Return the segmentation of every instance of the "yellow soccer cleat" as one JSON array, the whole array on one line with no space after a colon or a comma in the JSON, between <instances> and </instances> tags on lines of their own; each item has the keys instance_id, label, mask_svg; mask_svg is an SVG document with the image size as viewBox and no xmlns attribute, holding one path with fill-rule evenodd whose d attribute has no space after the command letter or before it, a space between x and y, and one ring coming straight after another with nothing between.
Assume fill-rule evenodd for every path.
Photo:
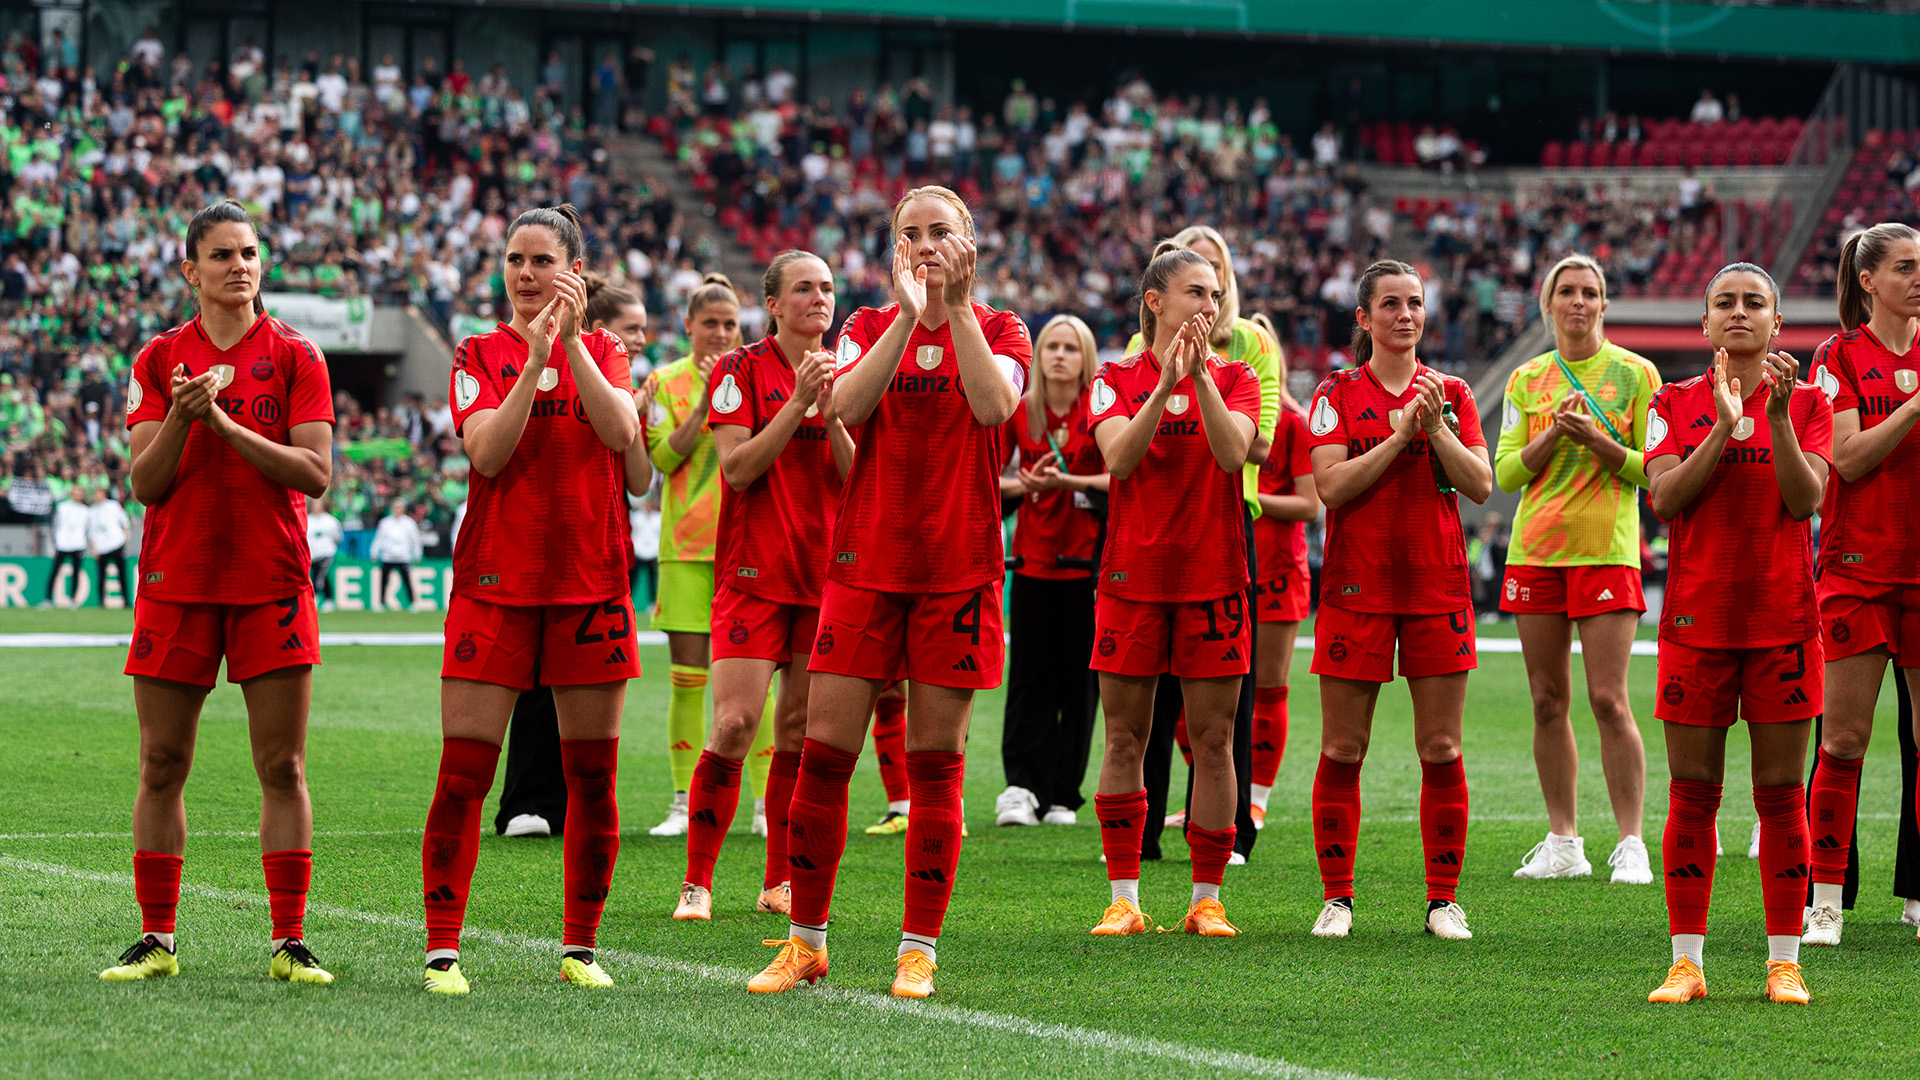
<instances>
[{"instance_id":1,"label":"yellow soccer cleat","mask_svg":"<svg viewBox=\"0 0 1920 1080\"><path fill-rule=\"evenodd\" d=\"M774 961L748 982L748 992L760 994L782 993L791 990L801 982L816 983L828 973L828 951L823 947L816 950L797 937L786 939L771 939L763 941L763 945L783 947Z\"/></svg>"},{"instance_id":2,"label":"yellow soccer cleat","mask_svg":"<svg viewBox=\"0 0 1920 1080\"><path fill-rule=\"evenodd\" d=\"M677 920L711 921L712 898L710 889L684 882L680 899L672 917Z\"/></svg>"},{"instance_id":3,"label":"yellow soccer cleat","mask_svg":"<svg viewBox=\"0 0 1920 1080\"><path fill-rule=\"evenodd\" d=\"M1210 937L1232 937L1238 934L1237 928L1227 921L1222 903L1217 898L1203 898L1193 904L1187 916L1183 919L1180 928L1191 934Z\"/></svg>"},{"instance_id":4,"label":"yellow soccer cleat","mask_svg":"<svg viewBox=\"0 0 1920 1080\"><path fill-rule=\"evenodd\" d=\"M1666 979L1648 998L1651 1003L1684 1003L1707 997L1707 989L1701 969L1688 957L1683 956L1672 964ZM1771 974L1769 984L1771 990Z\"/></svg>"},{"instance_id":5,"label":"yellow soccer cleat","mask_svg":"<svg viewBox=\"0 0 1920 1080\"><path fill-rule=\"evenodd\" d=\"M1810 994L1804 982L1800 966L1794 962L1770 960L1767 965L1766 995L1769 1000L1778 1003L1806 1005L1810 1004Z\"/></svg>"},{"instance_id":6,"label":"yellow soccer cleat","mask_svg":"<svg viewBox=\"0 0 1920 1080\"><path fill-rule=\"evenodd\" d=\"M773 913L785 916L791 914L791 888L789 882L783 882L778 885L763 890L756 903L756 910L765 913Z\"/></svg>"},{"instance_id":7,"label":"yellow soccer cleat","mask_svg":"<svg viewBox=\"0 0 1920 1080\"><path fill-rule=\"evenodd\" d=\"M908 826L908 813L889 810L880 821L873 825L866 827L865 831L866 835L877 836L883 836L903 834Z\"/></svg>"},{"instance_id":8,"label":"yellow soccer cleat","mask_svg":"<svg viewBox=\"0 0 1920 1080\"><path fill-rule=\"evenodd\" d=\"M275 979L297 983L328 985L334 981L334 976L320 967L310 950L300 939L289 939L273 954L270 965L270 976Z\"/></svg>"},{"instance_id":9,"label":"yellow soccer cleat","mask_svg":"<svg viewBox=\"0 0 1920 1080\"><path fill-rule=\"evenodd\" d=\"M120 955L120 964L100 972L99 978L105 981L136 981L179 974L179 969L176 955L165 948L152 935L146 935Z\"/></svg>"},{"instance_id":10,"label":"yellow soccer cleat","mask_svg":"<svg viewBox=\"0 0 1920 1080\"><path fill-rule=\"evenodd\" d=\"M591 952L564 955L561 966L561 977L563 981L579 986L591 988L609 988L613 986L613 981L599 964Z\"/></svg>"},{"instance_id":11,"label":"yellow soccer cleat","mask_svg":"<svg viewBox=\"0 0 1920 1080\"><path fill-rule=\"evenodd\" d=\"M1128 936L1146 933L1152 924L1152 919L1144 914L1130 898L1122 897L1113 901L1106 909L1100 921L1090 932L1093 936Z\"/></svg>"},{"instance_id":12,"label":"yellow soccer cleat","mask_svg":"<svg viewBox=\"0 0 1920 1080\"><path fill-rule=\"evenodd\" d=\"M934 990L932 977L937 968L933 960L923 951L915 949L897 958L897 973L891 989L892 995L899 998L922 999L932 996Z\"/></svg>"},{"instance_id":13,"label":"yellow soccer cleat","mask_svg":"<svg viewBox=\"0 0 1920 1080\"><path fill-rule=\"evenodd\" d=\"M465 995L470 992L469 985L461 970L458 961L452 961L447 968L437 968L430 966L425 969L424 988L429 993L448 995Z\"/></svg>"}]
</instances>

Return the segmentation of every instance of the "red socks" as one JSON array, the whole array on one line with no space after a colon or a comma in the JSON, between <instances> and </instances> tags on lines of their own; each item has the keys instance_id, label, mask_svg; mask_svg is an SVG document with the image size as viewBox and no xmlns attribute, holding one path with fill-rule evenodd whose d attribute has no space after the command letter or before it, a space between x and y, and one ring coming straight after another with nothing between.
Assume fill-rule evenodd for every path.
<instances>
[{"instance_id":1,"label":"red socks","mask_svg":"<svg viewBox=\"0 0 1920 1080\"><path fill-rule=\"evenodd\" d=\"M684 882L711 890L714 865L725 837L732 824L737 809L742 763L707 750L701 753L693 773L689 796L689 814L687 838L687 862Z\"/></svg>"},{"instance_id":2,"label":"red socks","mask_svg":"<svg viewBox=\"0 0 1920 1080\"><path fill-rule=\"evenodd\" d=\"M179 900L183 857L136 849L133 858L135 894L142 911L142 933L171 933L175 932L176 912Z\"/></svg>"},{"instance_id":3,"label":"red socks","mask_svg":"<svg viewBox=\"0 0 1920 1080\"><path fill-rule=\"evenodd\" d=\"M1183 707L1177 718L1175 730L1175 741L1187 766L1191 769L1193 762L1193 756L1185 712Z\"/></svg>"},{"instance_id":4,"label":"red socks","mask_svg":"<svg viewBox=\"0 0 1920 1080\"><path fill-rule=\"evenodd\" d=\"M1217 831L1204 830L1190 823L1185 833L1190 850L1192 883L1199 884L1221 885L1225 868L1231 855L1237 828L1233 826Z\"/></svg>"},{"instance_id":5,"label":"red socks","mask_svg":"<svg viewBox=\"0 0 1920 1080\"><path fill-rule=\"evenodd\" d=\"M790 921L804 927L822 929L827 926L837 870L847 839L848 787L858 756L808 738L800 755L798 778L790 802L787 856L792 893Z\"/></svg>"},{"instance_id":6,"label":"red socks","mask_svg":"<svg viewBox=\"0 0 1920 1080\"><path fill-rule=\"evenodd\" d=\"M1269 788L1273 786L1284 755L1289 725L1288 700L1289 686L1256 688L1254 697L1251 783Z\"/></svg>"},{"instance_id":7,"label":"red socks","mask_svg":"<svg viewBox=\"0 0 1920 1080\"><path fill-rule=\"evenodd\" d=\"M565 893L563 912L563 946L593 949L619 849L619 818L615 790L618 738L597 740L561 740L561 766L569 794L563 842L563 874Z\"/></svg>"},{"instance_id":8,"label":"red socks","mask_svg":"<svg viewBox=\"0 0 1920 1080\"><path fill-rule=\"evenodd\" d=\"M1101 842L1106 861L1109 880L1138 880L1141 875L1141 855L1148 801L1145 788L1135 792L1115 795L1095 794L1095 811L1101 830Z\"/></svg>"},{"instance_id":9,"label":"red socks","mask_svg":"<svg viewBox=\"0 0 1920 1080\"><path fill-rule=\"evenodd\" d=\"M1753 800L1760 822L1759 866L1762 896L1768 935L1799 935L1803 929L1803 914L1808 876L1808 829L1804 804L1804 788L1798 783L1754 788Z\"/></svg>"},{"instance_id":10,"label":"red socks","mask_svg":"<svg viewBox=\"0 0 1920 1080\"><path fill-rule=\"evenodd\" d=\"M774 751L765 795L768 824L766 851L766 865L763 878L763 889L769 889L789 880L787 850L790 806L799 772L801 753L794 751Z\"/></svg>"},{"instance_id":11,"label":"red socks","mask_svg":"<svg viewBox=\"0 0 1920 1080\"><path fill-rule=\"evenodd\" d=\"M1716 818L1722 795L1722 784L1674 779L1670 783L1670 807L1662 845L1662 858L1666 873L1666 894L1672 935L1705 934L1716 859ZM1796 918L1805 895L1804 883L1794 884ZM1763 822L1763 859L1766 826Z\"/></svg>"},{"instance_id":12,"label":"red socks","mask_svg":"<svg viewBox=\"0 0 1920 1080\"><path fill-rule=\"evenodd\" d=\"M264 853L262 859L269 900L273 939L303 938L303 923L312 870L312 852L308 850L284 850Z\"/></svg>"},{"instance_id":13,"label":"red socks","mask_svg":"<svg viewBox=\"0 0 1920 1080\"><path fill-rule=\"evenodd\" d=\"M881 696L876 703L875 712L876 717L872 734L879 769L888 801L892 803L910 800L910 786L906 761L906 701L903 697Z\"/></svg>"},{"instance_id":14,"label":"red socks","mask_svg":"<svg viewBox=\"0 0 1920 1080\"><path fill-rule=\"evenodd\" d=\"M1460 875L1468 824L1469 795L1464 773L1463 757L1439 764L1423 761L1420 814L1428 900L1453 902Z\"/></svg>"},{"instance_id":15,"label":"red socks","mask_svg":"<svg viewBox=\"0 0 1920 1080\"><path fill-rule=\"evenodd\" d=\"M1808 815L1810 819L1812 880L1817 883L1844 884L1852 831L1856 817L1861 761L1840 759L1820 749L1817 754L1817 762L1808 796Z\"/></svg>"},{"instance_id":16,"label":"red socks","mask_svg":"<svg viewBox=\"0 0 1920 1080\"><path fill-rule=\"evenodd\" d=\"M1314 841L1322 878L1325 899L1354 896L1354 863L1361 809L1359 779L1361 763L1338 763L1322 754L1312 789Z\"/></svg>"},{"instance_id":17,"label":"red socks","mask_svg":"<svg viewBox=\"0 0 1920 1080\"><path fill-rule=\"evenodd\" d=\"M905 898L902 932L920 937L938 938L950 902L961 846L964 752L910 751L905 754L912 808L905 840Z\"/></svg>"},{"instance_id":18,"label":"red socks","mask_svg":"<svg viewBox=\"0 0 1920 1080\"><path fill-rule=\"evenodd\" d=\"M426 823L422 851L422 863L428 950L459 948L459 936L477 856L483 804L492 783L501 747L473 739L445 738L438 780Z\"/></svg>"}]
</instances>

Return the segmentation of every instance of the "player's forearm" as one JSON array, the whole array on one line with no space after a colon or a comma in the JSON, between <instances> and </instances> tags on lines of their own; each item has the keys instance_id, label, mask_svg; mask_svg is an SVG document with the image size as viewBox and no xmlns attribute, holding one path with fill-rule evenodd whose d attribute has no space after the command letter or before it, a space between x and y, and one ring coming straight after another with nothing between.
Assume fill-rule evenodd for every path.
<instances>
[{"instance_id":1,"label":"player's forearm","mask_svg":"<svg viewBox=\"0 0 1920 1080\"><path fill-rule=\"evenodd\" d=\"M1482 503L1490 496L1493 484L1492 470L1483 448L1465 446L1449 429L1443 427L1437 431L1429 434L1429 452L1436 455L1456 490L1477 504Z\"/></svg>"},{"instance_id":2,"label":"player's forearm","mask_svg":"<svg viewBox=\"0 0 1920 1080\"><path fill-rule=\"evenodd\" d=\"M1115 478L1124 479L1129 478L1147 453L1163 414L1168 395L1165 387L1157 386L1139 412L1130 419L1125 427L1101 449L1108 472Z\"/></svg>"},{"instance_id":3,"label":"player's forearm","mask_svg":"<svg viewBox=\"0 0 1920 1080\"><path fill-rule=\"evenodd\" d=\"M1899 444L1913 428L1920 412L1903 407L1877 426L1857 431L1843 438L1836 437L1834 445L1834 466L1845 481L1855 482L1879 465Z\"/></svg>"},{"instance_id":4,"label":"player's forearm","mask_svg":"<svg viewBox=\"0 0 1920 1080\"><path fill-rule=\"evenodd\" d=\"M152 505L164 498L177 473L192 422L170 413L159 425L159 429L141 453L135 455L130 471L131 486L134 496L142 503Z\"/></svg>"},{"instance_id":5,"label":"player's forearm","mask_svg":"<svg viewBox=\"0 0 1920 1080\"><path fill-rule=\"evenodd\" d=\"M623 455L626 475L626 490L637 497L643 497L651 486L653 471L651 460L644 440L636 438Z\"/></svg>"},{"instance_id":6,"label":"player's forearm","mask_svg":"<svg viewBox=\"0 0 1920 1080\"><path fill-rule=\"evenodd\" d=\"M671 471L690 456L705 425L709 410L708 393L703 389L689 413L667 436L665 444L675 459L672 465L662 465L664 471Z\"/></svg>"},{"instance_id":7,"label":"player's forearm","mask_svg":"<svg viewBox=\"0 0 1920 1080\"><path fill-rule=\"evenodd\" d=\"M608 449L624 454L638 435L640 424L631 391L615 387L598 365L596 360L577 338L568 343L566 351L581 404L596 435Z\"/></svg>"},{"instance_id":8,"label":"player's forearm","mask_svg":"<svg viewBox=\"0 0 1920 1080\"><path fill-rule=\"evenodd\" d=\"M1105 473L1086 475L1072 475L1068 477L1069 486L1081 491L1093 491L1108 492L1110 488L1110 475Z\"/></svg>"},{"instance_id":9,"label":"player's forearm","mask_svg":"<svg viewBox=\"0 0 1920 1080\"><path fill-rule=\"evenodd\" d=\"M1670 522L1697 498L1711 478L1728 439L1728 431L1717 424L1701 445L1680 464L1649 480L1649 501L1657 516Z\"/></svg>"},{"instance_id":10,"label":"player's forearm","mask_svg":"<svg viewBox=\"0 0 1920 1080\"><path fill-rule=\"evenodd\" d=\"M1517 456L1520 468L1524 470L1525 476L1521 483L1531 479L1546 468L1553 454L1558 448L1561 438L1557 428L1550 427L1526 443Z\"/></svg>"},{"instance_id":11,"label":"player's forearm","mask_svg":"<svg viewBox=\"0 0 1920 1080\"><path fill-rule=\"evenodd\" d=\"M999 492L1002 498L1021 498L1027 493L1024 483L1017 477L1009 477L1003 476L998 478Z\"/></svg>"},{"instance_id":12,"label":"player's forearm","mask_svg":"<svg viewBox=\"0 0 1920 1080\"><path fill-rule=\"evenodd\" d=\"M893 375L898 369L913 328L913 322L902 312L865 354L849 368L837 374L834 379L834 393L838 415L846 424L855 425L865 422L877 407Z\"/></svg>"},{"instance_id":13,"label":"player's forearm","mask_svg":"<svg viewBox=\"0 0 1920 1080\"><path fill-rule=\"evenodd\" d=\"M1235 420L1211 378L1204 372L1195 379L1196 395L1203 428L1216 463L1224 471L1237 472L1246 466L1253 435L1253 422L1247 418L1244 426Z\"/></svg>"},{"instance_id":14,"label":"player's forearm","mask_svg":"<svg viewBox=\"0 0 1920 1080\"><path fill-rule=\"evenodd\" d=\"M723 439L716 431L715 442L723 478L735 491L744 491L763 476L790 442L804 415L805 406L796 395L787 401L760 431L744 439L739 436L745 428L735 428L731 438Z\"/></svg>"},{"instance_id":15,"label":"player's forearm","mask_svg":"<svg viewBox=\"0 0 1920 1080\"><path fill-rule=\"evenodd\" d=\"M1799 443L1789 417L1771 421L1773 444L1777 451L1772 455L1776 481L1789 514L1797 521L1807 520L1817 511L1824 492L1824 484L1805 452L1799 452Z\"/></svg>"},{"instance_id":16,"label":"player's forearm","mask_svg":"<svg viewBox=\"0 0 1920 1080\"><path fill-rule=\"evenodd\" d=\"M1396 429L1389 437L1357 458L1351 458L1325 466L1316 461L1314 476L1315 486L1322 502L1329 508L1338 508L1367 490L1383 475L1387 468L1408 444L1408 440Z\"/></svg>"},{"instance_id":17,"label":"player's forearm","mask_svg":"<svg viewBox=\"0 0 1920 1080\"><path fill-rule=\"evenodd\" d=\"M997 428L1010 419L1018 405L1018 392L996 361L977 319L969 306L963 313L957 313L948 321L961 383L975 420L984 426Z\"/></svg>"},{"instance_id":18,"label":"player's forearm","mask_svg":"<svg viewBox=\"0 0 1920 1080\"><path fill-rule=\"evenodd\" d=\"M1264 517L1282 521L1303 522L1315 520L1319 515L1320 505L1318 499L1297 494L1289 495L1259 494L1257 499Z\"/></svg>"},{"instance_id":19,"label":"player's forearm","mask_svg":"<svg viewBox=\"0 0 1920 1080\"><path fill-rule=\"evenodd\" d=\"M537 387L537 377L522 375L498 406L477 422L470 416L464 426L463 447L474 470L489 478L496 476L503 470L517 447L526 427Z\"/></svg>"},{"instance_id":20,"label":"player's forearm","mask_svg":"<svg viewBox=\"0 0 1920 1080\"><path fill-rule=\"evenodd\" d=\"M856 450L856 444L851 434L843 423L836 418L828 421L829 440L838 477L844 481L850 473Z\"/></svg>"},{"instance_id":21,"label":"player's forearm","mask_svg":"<svg viewBox=\"0 0 1920 1080\"><path fill-rule=\"evenodd\" d=\"M1270 439L1264 434L1256 433L1248 451L1247 460L1249 464L1264 465L1271 451L1272 444Z\"/></svg>"},{"instance_id":22,"label":"player's forearm","mask_svg":"<svg viewBox=\"0 0 1920 1080\"><path fill-rule=\"evenodd\" d=\"M293 430L300 442L309 441L299 437L302 428L324 428L324 436L317 447L276 443L220 414L214 430L248 462L271 480L308 496L319 497L325 493L331 477L331 462L328 450L331 439L331 424L301 424Z\"/></svg>"},{"instance_id":23,"label":"player's forearm","mask_svg":"<svg viewBox=\"0 0 1920 1080\"><path fill-rule=\"evenodd\" d=\"M1591 451L1600 466L1608 475L1618 474L1627 462L1629 452L1628 447L1610 438L1598 439Z\"/></svg>"}]
</instances>

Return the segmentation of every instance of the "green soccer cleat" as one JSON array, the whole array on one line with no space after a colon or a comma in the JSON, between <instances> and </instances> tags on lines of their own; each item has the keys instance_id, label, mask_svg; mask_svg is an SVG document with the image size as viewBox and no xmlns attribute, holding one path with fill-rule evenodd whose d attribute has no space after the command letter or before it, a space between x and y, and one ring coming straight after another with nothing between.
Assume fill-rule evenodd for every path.
<instances>
[{"instance_id":1,"label":"green soccer cleat","mask_svg":"<svg viewBox=\"0 0 1920 1080\"><path fill-rule=\"evenodd\" d=\"M136 981L178 974L179 968L176 955L165 948L152 935L146 935L120 955L120 964L100 972L99 978L106 981Z\"/></svg>"},{"instance_id":2,"label":"green soccer cleat","mask_svg":"<svg viewBox=\"0 0 1920 1080\"><path fill-rule=\"evenodd\" d=\"M594 988L609 988L613 986L613 982L591 953L571 954L563 957L561 968L562 980L575 985Z\"/></svg>"},{"instance_id":3,"label":"green soccer cleat","mask_svg":"<svg viewBox=\"0 0 1920 1080\"><path fill-rule=\"evenodd\" d=\"M297 983L328 985L334 981L334 976L320 967L316 959L301 939L289 939L273 954L270 966L270 976L275 979Z\"/></svg>"},{"instance_id":4,"label":"green soccer cleat","mask_svg":"<svg viewBox=\"0 0 1920 1080\"><path fill-rule=\"evenodd\" d=\"M461 971L458 961L451 961L446 968L437 968L430 965L425 969L424 988L429 993L449 995L465 995L470 992L468 983Z\"/></svg>"}]
</instances>

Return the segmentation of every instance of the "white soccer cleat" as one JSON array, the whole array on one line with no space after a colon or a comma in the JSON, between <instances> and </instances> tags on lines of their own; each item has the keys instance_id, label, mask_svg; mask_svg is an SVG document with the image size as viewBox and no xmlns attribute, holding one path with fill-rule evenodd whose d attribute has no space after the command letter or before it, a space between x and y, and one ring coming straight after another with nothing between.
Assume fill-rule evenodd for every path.
<instances>
[{"instance_id":1,"label":"white soccer cleat","mask_svg":"<svg viewBox=\"0 0 1920 1080\"><path fill-rule=\"evenodd\" d=\"M551 825L545 817L533 814L518 814L509 820L503 833L504 837L547 837L552 835Z\"/></svg>"},{"instance_id":2,"label":"white soccer cleat","mask_svg":"<svg viewBox=\"0 0 1920 1080\"><path fill-rule=\"evenodd\" d=\"M1920 900L1910 899L1905 901L1901 923L1912 926L1920 927Z\"/></svg>"},{"instance_id":3,"label":"white soccer cleat","mask_svg":"<svg viewBox=\"0 0 1920 1080\"><path fill-rule=\"evenodd\" d=\"M755 799L754 809L751 827L751 835L765 837L768 833L768 824L765 797Z\"/></svg>"},{"instance_id":4,"label":"white soccer cleat","mask_svg":"<svg viewBox=\"0 0 1920 1080\"><path fill-rule=\"evenodd\" d=\"M1227 864L1229 866L1243 866L1247 864L1247 859L1244 853L1235 851L1230 854Z\"/></svg>"},{"instance_id":5,"label":"white soccer cleat","mask_svg":"<svg viewBox=\"0 0 1920 1080\"><path fill-rule=\"evenodd\" d=\"M1585 856L1583 839L1578 837L1563 837L1551 833L1531 850L1513 877L1523 879L1539 879L1584 877L1591 874L1593 868Z\"/></svg>"},{"instance_id":6,"label":"white soccer cleat","mask_svg":"<svg viewBox=\"0 0 1920 1080\"><path fill-rule=\"evenodd\" d=\"M1825 902L1814 904L1806 918L1806 924L1801 940L1805 945L1838 946L1841 942L1845 913L1838 907Z\"/></svg>"},{"instance_id":7,"label":"white soccer cleat","mask_svg":"<svg viewBox=\"0 0 1920 1080\"><path fill-rule=\"evenodd\" d=\"M1039 805L1037 797L1030 790L1016 786L1009 786L996 798L996 826L1034 826L1039 824L1037 813Z\"/></svg>"},{"instance_id":8,"label":"white soccer cleat","mask_svg":"<svg viewBox=\"0 0 1920 1080\"><path fill-rule=\"evenodd\" d=\"M1043 824L1062 826L1072 826L1077 825L1077 815L1075 811L1065 806L1055 805L1049 807L1042 819Z\"/></svg>"},{"instance_id":9,"label":"white soccer cleat","mask_svg":"<svg viewBox=\"0 0 1920 1080\"><path fill-rule=\"evenodd\" d=\"M1426 918L1426 932L1445 940L1469 940L1474 936L1468 927L1464 911L1457 902L1448 902L1429 911Z\"/></svg>"},{"instance_id":10,"label":"white soccer cleat","mask_svg":"<svg viewBox=\"0 0 1920 1080\"><path fill-rule=\"evenodd\" d=\"M1325 904L1311 931L1314 936L1326 938L1346 938L1350 933L1354 916L1351 906L1335 900L1329 900Z\"/></svg>"},{"instance_id":11,"label":"white soccer cleat","mask_svg":"<svg viewBox=\"0 0 1920 1080\"><path fill-rule=\"evenodd\" d=\"M1748 858L1757 860L1760 856L1761 823L1756 821L1752 830L1748 854Z\"/></svg>"},{"instance_id":12,"label":"white soccer cleat","mask_svg":"<svg viewBox=\"0 0 1920 1080\"><path fill-rule=\"evenodd\" d=\"M1628 836L1620 841L1608 859L1608 865L1613 868L1611 882L1617 884L1651 884L1653 879L1647 846L1639 836Z\"/></svg>"},{"instance_id":13,"label":"white soccer cleat","mask_svg":"<svg viewBox=\"0 0 1920 1080\"><path fill-rule=\"evenodd\" d=\"M685 835L688 830L688 813L689 805L687 792L675 792L667 817L659 824L649 829L649 834L658 837L673 837Z\"/></svg>"}]
</instances>

